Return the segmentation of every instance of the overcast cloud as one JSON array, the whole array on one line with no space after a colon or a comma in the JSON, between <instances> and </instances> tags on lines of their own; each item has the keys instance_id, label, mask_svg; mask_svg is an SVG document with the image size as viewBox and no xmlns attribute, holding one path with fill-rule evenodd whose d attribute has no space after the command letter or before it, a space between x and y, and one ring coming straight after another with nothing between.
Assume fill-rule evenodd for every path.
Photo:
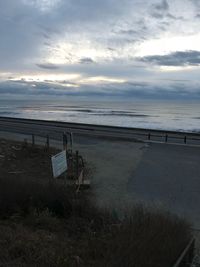
<instances>
[{"instance_id":1,"label":"overcast cloud","mask_svg":"<svg viewBox=\"0 0 200 267\"><path fill-rule=\"evenodd\" d=\"M82 0L0 0L0 95L12 96L17 95L27 96L32 95L64 95L110 95L124 97L157 98L200 98L200 77L199 73L200 57L200 36L199 32L200 16L200 3L196 0Z\"/></svg>"}]
</instances>

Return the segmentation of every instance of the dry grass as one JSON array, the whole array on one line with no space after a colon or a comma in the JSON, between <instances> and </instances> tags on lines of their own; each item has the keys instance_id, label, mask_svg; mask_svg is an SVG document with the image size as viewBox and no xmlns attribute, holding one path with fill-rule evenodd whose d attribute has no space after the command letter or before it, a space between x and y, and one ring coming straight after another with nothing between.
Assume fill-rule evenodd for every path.
<instances>
[{"instance_id":1,"label":"dry grass","mask_svg":"<svg viewBox=\"0 0 200 267\"><path fill-rule=\"evenodd\" d=\"M149 267L170 267L185 246L190 237L189 225L184 221L170 214L160 211L154 211L146 209L141 206L133 207L131 211L120 221L115 215L105 211L99 210L91 204L84 194L78 195L69 190L58 185L43 185L27 181L12 181L5 179L0 179L0 266L82 266L87 267L92 266L96 267L100 266Z\"/></svg>"}]
</instances>

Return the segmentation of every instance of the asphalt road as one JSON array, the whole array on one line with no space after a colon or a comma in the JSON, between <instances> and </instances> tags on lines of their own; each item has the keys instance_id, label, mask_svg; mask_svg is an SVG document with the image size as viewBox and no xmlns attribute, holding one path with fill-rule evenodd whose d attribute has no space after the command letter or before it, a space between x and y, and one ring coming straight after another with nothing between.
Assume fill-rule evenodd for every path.
<instances>
[{"instance_id":1,"label":"asphalt road","mask_svg":"<svg viewBox=\"0 0 200 267\"><path fill-rule=\"evenodd\" d=\"M191 220L197 228L200 228L200 147L193 147L176 145L160 144L151 144L149 148L145 152L137 168L131 176L128 183L128 190L136 196L136 198L141 200L151 205L160 206L165 208L168 210L173 211Z\"/></svg>"}]
</instances>

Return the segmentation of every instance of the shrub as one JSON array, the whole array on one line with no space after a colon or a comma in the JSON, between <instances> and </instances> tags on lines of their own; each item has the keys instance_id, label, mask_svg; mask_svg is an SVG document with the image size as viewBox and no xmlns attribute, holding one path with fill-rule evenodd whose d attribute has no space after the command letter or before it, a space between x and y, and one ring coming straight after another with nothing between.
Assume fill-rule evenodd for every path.
<instances>
[{"instance_id":1,"label":"shrub","mask_svg":"<svg viewBox=\"0 0 200 267\"><path fill-rule=\"evenodd\" d=\"M51 184L44 184L23 179L17 179L6 177L8 178L0 178L0 217L3 218L11 216L15 213L19 213L20 215L25 216L29 214L32 210L36 210L39 213L47 209L54 215L60 217L67 217L71 215L72 209L72 205L70 197L72 197L72 193L65 187L64 189L62 186L55 183Z\"/></svg>"}]
</instances>

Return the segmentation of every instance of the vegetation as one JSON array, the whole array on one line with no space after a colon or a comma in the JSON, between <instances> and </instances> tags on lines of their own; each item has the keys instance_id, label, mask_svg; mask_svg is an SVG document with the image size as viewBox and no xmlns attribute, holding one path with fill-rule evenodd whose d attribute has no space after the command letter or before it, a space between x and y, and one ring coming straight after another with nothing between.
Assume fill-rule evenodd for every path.
<instances>
[{"instance_id":1,"label":"vegetation","mask_svg":"<svg viewBox=\"0 0 200 267\"><path fill-rule=\"evenodd\" d=\"M114 267L162 267L171 267L186 245L190 238L190 229L188 224L184 220L165 212L158 210L151 210L147 209L142 206L133 206L123 217L119 219L116 212L110 212L96 208L91 202L91 197L82 192L78 194L73 189L55 182L49 182L48 178L45 182L41 182L41 179L30 179L26 171L23 175L13 176L1 168L0 185L0 266L18 266L71 267L77 266L86 267L98 267L103 266ZM1 166L6 166L4 161Z\"/></svg>"}]
</instances>

